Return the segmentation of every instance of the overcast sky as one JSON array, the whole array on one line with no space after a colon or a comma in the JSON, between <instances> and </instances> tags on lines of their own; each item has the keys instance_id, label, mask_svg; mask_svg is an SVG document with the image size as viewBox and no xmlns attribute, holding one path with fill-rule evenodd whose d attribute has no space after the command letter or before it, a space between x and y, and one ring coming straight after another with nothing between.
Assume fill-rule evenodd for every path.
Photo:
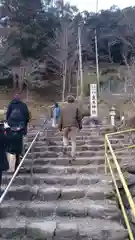
<instances>
[{"instance_id":1,"label":"overcast sky","mask_svg":"<svg viewBox=\"0 0 135 240\"><path fill-rule=\"evenodd\" d=\"M135 0L129 0L125 1L121 0L99 0L99 10L103 9L107 9L111 7L112 5L116 5L120 7L120 8L124 8L130 6L135 6ZM83 10L94 11L95 13L96 4L96 0L69 0L68 3L69 1L72 5L76 5L82 12Z\"/></svg>"}]
</instances>

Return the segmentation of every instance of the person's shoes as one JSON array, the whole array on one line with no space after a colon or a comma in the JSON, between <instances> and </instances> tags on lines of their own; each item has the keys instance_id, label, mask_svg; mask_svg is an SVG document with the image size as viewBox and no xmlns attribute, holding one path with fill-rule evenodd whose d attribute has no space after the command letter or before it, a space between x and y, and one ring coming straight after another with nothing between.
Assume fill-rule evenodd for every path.
<instances>
[{"instance_id":1,"label":"person's shoes","mask_svg":"<svg viewBox=\"0 0 135 240\"><path fill-rule=\"evenodd\" d=\"M16 176L17 177L18 176L20 171L19 170ZM14 174L16 171L15 169Z\"/></svg>"},{"instance_id":2,"label":"person's shoes","mask_svg":"<svg viewBox=\"0 0 135 240\"><path fill-rule=\"evenodd\" d=\"M67 147L63 147L62 152L59 153L59 157L62 157L67 156L67 149L68 151Z\"/></svg>"},{"instance_id":3,"label":"person's shoes","mask_svg":"<svg viewBox=\"0 0 135 240\"><path fill-rule=\"evenodd\" d=\"M67 153L67 147L64 147L63 150L63 155L64 157Z\"/></svg>"},{"instance_id":4,"label":"person's shoes","mask_svg":"<svg viewBox=\"0 0 135 240\"><path fill-rule=\"evenodd\" d=\"M72 156L71 159L71 161L75 161L76 160L76 156Z\"/></svg>"},{"instance_id":5,"label":"person's shoes","mask_svg":"<svg viewBox=\"0 0 135 240\"><path fill-rule=\"evenodd\" d=\"M0 198L2 196L3 192L0 188Z\"/></svg>"}]
</instances>

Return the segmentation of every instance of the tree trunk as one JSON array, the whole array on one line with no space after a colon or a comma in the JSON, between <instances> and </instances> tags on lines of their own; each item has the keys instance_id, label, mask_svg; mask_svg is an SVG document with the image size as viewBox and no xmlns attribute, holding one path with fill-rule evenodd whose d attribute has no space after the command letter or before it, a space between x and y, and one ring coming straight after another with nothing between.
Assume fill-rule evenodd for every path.
<instances>
[{"instance_id":1,"label":"tree trunk","mask_svg":"<svg viewBox=\"0 0 135 240\"><path fill-rule=\"evenodd\" d=\"M80 69L80 75L81 89L80 88L81 92L80 95L83 96L83 74L82 61L82 57L81 42L81 31L79 26L78 29L78 39L79 53L79 59L80 65L79 63Z\"/></svg>"},{"instance_id":2,"label":"tree trunk","mask_svg":"<svg viewBox=\"0 0 135 240\"><path fill-rule=\"evenodd\" d=\"M76 85L77 93L77 98L78 100L79 92L79 88L80 76L79 65L79 61L78 63L77 74L76 79L77 77L77 87Z\"/></svg>"},{"instance_id":3,"label":"tree trunk","mask_svg":"<svg viewBox=\"0 0 135 240\"><path fill-rule=\"evenodd\" d=\"M63 43L64 47L64 57L63 72L63 83L62 96L62 100L64 103L65 97L66 83L67 69L67 50L68 46L67 31L67 27L64 27L64 45Z\"/></svg>"},{"instance_id":4,"label":"tree trunk","mask_svg":"<svg viewBox=\"0 0 135 240\"><path fill-rule=\"evenodd\" d=\"M110 47L108 42L108 52L109 60L112 64L113 63L112 56L111 57L111 52Z\"/></svg>"},{"instance_id":5,"label":"tree trunk","mask_svg":"<svg viewBox=\"0 0 135 240\"><path fill-rule=\"evenodd\" d=\"M13 74L13 90L16 90L17 86L17 81L16 76L17 75Z\"/></svg>"}]
</instances>

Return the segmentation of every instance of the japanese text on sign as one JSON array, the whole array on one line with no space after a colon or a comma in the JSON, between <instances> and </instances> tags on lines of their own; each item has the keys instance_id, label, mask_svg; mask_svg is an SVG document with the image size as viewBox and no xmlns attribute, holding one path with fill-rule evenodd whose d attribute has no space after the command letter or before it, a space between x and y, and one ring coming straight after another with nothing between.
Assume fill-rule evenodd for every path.
<instances>
[{"instance_id":1,"label":"japanese text on sign","mask_svg":"<svg viewBox=\"0 0 135 240\"><path fill-rule=\"evenodd\" d=\"M90 84L90 100L91 112L90 113L92 117L97 117L98 116L97 103L97 84Z\"/></svg>"}]
</instances>

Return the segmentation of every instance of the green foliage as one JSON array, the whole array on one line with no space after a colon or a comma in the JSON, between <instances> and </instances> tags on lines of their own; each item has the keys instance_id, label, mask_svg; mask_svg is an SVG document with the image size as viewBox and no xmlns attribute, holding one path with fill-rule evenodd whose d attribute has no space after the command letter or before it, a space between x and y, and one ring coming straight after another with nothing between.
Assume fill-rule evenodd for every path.
<instances>
[{"instance_id":1,"label":"green foliage","mask_svg":"<svg viewBox=\"0 0 135 240\"><path fill-rule=\"evenodd\" d=\"M77 30L78 24L82 26L82 53L84 61L95 59L95 54L94 39L95 29L96 27L98 38L98 43L99 57L102 62L105 58L108 61L121 61L120 56L116 56L118 53L117 50L122 54L129 58L135 47L134 41L135 31L134 23L135 21L135 7L131 7L121 10L118 7L114 6L107 10L103 10L97 14L85 11L83 13L79 13L78 9L74 6L72 6L68 3L64 4L60 1L56 1L54 6L52 8L51 1L32 0L34 1L22 0L13 1L11 0L3 0L3 8L4 10L10 18L10 24L12 31L8 39L13 45L20 49L20 53L23 58L43 58L47 55L48 51L51 51L52 43L58 48L58 44L56 41L56 34L58 34L58 29L63 31L63 23L73 29L74 29L74 35ZM118 49L114 50L112 48L115 44L119 44ZM112 50L114 53L116 57L112 56ZM74 40L72 38L72 45Z\"/></svg>"},{"instance_id":2,"label":"green foliage","mask_svg":"<svg viewBox=\"0 0 135 240\"><path fill-rule=\"evenodd\" d=\"M118 7L114 6L107 10L101 10L98 14L85 11L83 13L79 12L77 8L61 1L57 0L53 6L52 5L50 0L41 1L43 0L2 0L3 6L1 11L3 16L8 15L10 19L9 23L10 29L7 39L7 43L13 48L17 49L17 52L13 51L8 58L8 61L13 64L20 64L21 60L25 60L32 59L46 62L46 67L44 76L50 81L54 78L60 82L59 87L64 74L65 74L69 80L70 78L77 69L79 60L78 53L78 26L80 26L81 30L82 60L84 65L90 62L94 65L96 63L95 58L95 28L97 33L99 59L99 63L112 63L116 62L120 64L125 62L125 58L129 63L132 56L133 57L135 53L135 29L134 25L135 19L135 7L131 7L121 10ZM106 82L115 75L115 70L108 69L101 73L100 74L100 78L101 82ZM89 95L89 89L88 84L91 83L96 82L96 75L88 76L85 81L84 88L85 95ZM66 64L66 75L65 72L65 62Z\"/></svg>"},{"instance_id":3,"label":"green foliage","mask_svg":"<svg viewBox=\"0 0 135 240\"><path fill-rule=\"evenodd\" d=\"M7 7L7 12L9 12L10 18L10 25L12 29L12 33L8 35L8 40L12 46L14 46L20 50L20 53L21 57L25 59L30 58L34 58L36 59L43 58L44 54L45 54L45 50L54 38L55 34L55 31L58 26L59 23L53 13L49 12L46 8L44 8L40 0L35 0L31 1L21 0L16 1L4 0L4 5L6 9Z\"/></svg>"}]
</instances>

